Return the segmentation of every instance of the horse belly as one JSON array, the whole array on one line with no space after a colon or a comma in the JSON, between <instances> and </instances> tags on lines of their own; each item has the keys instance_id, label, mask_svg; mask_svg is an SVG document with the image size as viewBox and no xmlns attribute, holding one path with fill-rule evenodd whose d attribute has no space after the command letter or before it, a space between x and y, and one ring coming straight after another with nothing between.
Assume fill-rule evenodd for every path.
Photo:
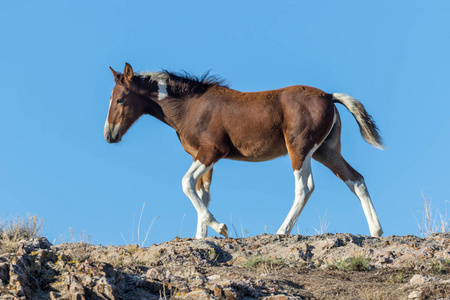
<instances>
[{"instance_id":1,"label":"horse belly","mask_svg":"<svg viewBox=\"0 0 450 300\"><path fill-rule=\"evenodd\" d=\"M226 158L245 161L252 161L254 162L270 160L287 154L286 145L282 128L282 109L277 100L276 95L273 95L267 99L242 103L238 102L234 103L222 111L222 119L226 133L230 141L230 152Z\"/></svg>"},{"instance_id":2,"label":"horse belly","mask_svg":"<svg viewBox=\"0 0 450 300\"><path fill-rule=\"evenodd\" d=\"M245 140L239 141L232 141L232 144L230 148L230 151L226 158L236 160L255 162L265 161L273 159L287 154L287 150L284 139L282 135L271 136L269 133L265 135L257 138L249 138Z\"/></svg>"}]
</instances>

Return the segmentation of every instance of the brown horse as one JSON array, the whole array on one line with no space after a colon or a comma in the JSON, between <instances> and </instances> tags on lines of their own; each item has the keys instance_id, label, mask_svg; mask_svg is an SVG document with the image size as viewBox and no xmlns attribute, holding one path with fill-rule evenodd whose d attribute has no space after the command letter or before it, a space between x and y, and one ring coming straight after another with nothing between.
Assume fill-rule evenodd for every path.
<instances>
[{"instance_id":1,"label":"brown horse","mask_svg":"<svg viewBox=\"0 0 450 300\"><path fill-rule=\"evenodd\" d=\"M207 225L223 236L227 236L228 232L226 225L217 221L208 209L210 198L209 192L213 167L221 158L255 162L264 161L288 154L291 160L295 178L295 199L292 208L276 234L289 234L314 189L314 185L311 170L311 158L321 162L348 186L361 202L372 236L382 236L382 230L366 186L363 177L348 164L341 155L340 150L341 121L334 103L343 104L354 116L359 126L363 138L375 147L382 148L381 138L372 117L367 113L361 103L348 95L335 93L328 94L316 88L305 86L293 86L276 90L246 93L230 89L222 80L207 74L200 78L166 71L134 73L130 65L126 63L123 75L111 69L116 83L111 95L108 114L104 129L105 139L110 143L118 143L133 123L143 114L151 115L175 129L183 147L193 158L193 163L181 182L183 190L194 206L198 214L196 238L207 237Z\"/></svg>"}]
</instances>

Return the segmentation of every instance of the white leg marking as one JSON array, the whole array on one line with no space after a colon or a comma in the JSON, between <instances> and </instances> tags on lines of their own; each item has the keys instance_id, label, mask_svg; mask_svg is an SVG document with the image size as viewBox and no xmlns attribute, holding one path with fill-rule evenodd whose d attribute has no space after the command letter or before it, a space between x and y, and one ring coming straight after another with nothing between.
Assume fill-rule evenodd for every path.
<instances>
[{"instance_id":1,"label":"white leg marking","mask_svg":"<svg viewBox=\"0 0 450 300\"><path fill-rule=\"evenodd\" d=\"M198 222L209 226L218 233L227 237L228 231L225 225L226 224L218 223L205 204L196 192L195 187L198 179L213 167L213 164L209 166L206 166L197 160L192 164L190 168L186 174L183 178L182 183L183 190L186 195L191 201L198 214ZM201 238L205 236L197 236L197 238Z\"/></svg>"},{"instance_id":2,"label":"white leg marking","mask_svg":"<svg viewBox=\"0 0 450 300\"><path fill-rule=\"evenodd\" d=\"M321 141L320 144L315 144L305 158L302 166L300 170L294 170L295 184L295 198L294 203L286 218L281 226L277 232L277 234L289 234L297 221L299 216L301 213L314 189L314 185L311 167L311 158L315 151L319 148L323 141ZM324 140L326 139L331 132L337 120L336 108L334 108L334 112L333 121L331 126L327 134L325 135Z\"/></svg>"},{"instance_id":3,"label":"white leg marking","mask_svg":"<svg viewBox=\"0 0 450 300\"><path fill-rule=\"evenodd\" d=\"M289 234L294 226L299 216L306 204L310 196L314 189L314 185L311 168L311 157L318 147L317 143L304 159L302 166L299 170L294 170L295 184L295 198L294 203L286 218L281 226L277 232L277 234Z\"/></svg>"},{"instance_id":4,"label":"white leg marking","mask_svg":"<svg viewBox=\"0 0 450 300\"><path fill-rule=\"evenodd\" d=\"M348 180L349 181L345 181L346 184L354 194L358 197L360 201L365 215L368 223L371 236L378 237L382 235L383 231L382 229L376 213L369 194L366 185L364 181L358 181L356 182Z\"/></svg>"},{"instance_id":5,"label":"white leg marking","mask_svg":"<svg viewBox=\"0 0 450 300\"><path fill-rule=\"evenodd\" d=\"M199 197L202 201L203 202L206 204L203 200L204 194L204 189L202 188L197 190L196 191Z\"/></svg>"},{"instance_id":6,"label":"white leg marking","mask_svg":"<svg viewBox=\"0 0 450 300\"><path fill-rule=\"evenodd\" d=\"M200 198L205 205L207 207L208 207L210 200L210 193L209 188L210 184L209 182L205 182L201 188L197 190L197 193ZM203 223L202 222L200 218L201 217L198 217L197 228L196 237L198 238L202 238L207 237L207 225Z\"/></svg>"}]
</instances>

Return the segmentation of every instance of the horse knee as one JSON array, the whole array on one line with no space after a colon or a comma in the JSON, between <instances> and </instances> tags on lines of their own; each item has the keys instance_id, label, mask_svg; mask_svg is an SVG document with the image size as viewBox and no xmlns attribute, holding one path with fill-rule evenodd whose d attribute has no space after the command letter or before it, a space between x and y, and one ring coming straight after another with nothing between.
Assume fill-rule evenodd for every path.
<instances>
[{"instance_id":1,"label":"horse knee","mask_svg":"<svg viewBox=\"0 0 450 300\"><path fill-rule=\"evenodd\" d=\"M312 173L307 176L301 177L297 175L296 178L296 194L305 196L309 196L314 191L315 187L315 185L313 180Z\"/></svg>"},{"instance_id":2,"label":"horse knee","mask_svg":"<svg viewBox=\"0 0 450 300\"><path fill-rule=\"evenodd\" d=\"M184 193L189 196L191 194L195 187L195 181L193 177L189 174L190 175L185 175L182 180L182 188Z\"/></svg>"}]
</instances>

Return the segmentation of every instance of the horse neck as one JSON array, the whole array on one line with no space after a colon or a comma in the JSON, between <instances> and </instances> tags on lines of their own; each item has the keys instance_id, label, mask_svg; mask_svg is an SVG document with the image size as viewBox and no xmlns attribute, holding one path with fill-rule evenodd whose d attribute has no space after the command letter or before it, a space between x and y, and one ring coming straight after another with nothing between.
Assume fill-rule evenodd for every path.
<instances>
[{"instance_id":1,"label":"horse neck","mask_svg":"<svg viewBox=\"0 0 450 300\"><path fill-rule=\"evenodd\" d=\"M132 85L128 87L131 91L141 96L143 100L144 109L144 113L152 116L164 123L176 129L177 131L177 125L172 116L172 111L171 107L173 106L170 102L177 99L171 99L157 100L158 96L158 90L155 89L155 85L153 81L142 79L139 81L135 81Z\"/></svg>"},{"instance_id":2,"label":"horse neck","mask_svg":"<svg viewBox=\"0 0 450 300\"><path fill-rule=\"evenodd\" d=\"M147 91L140 94L145 97L148 102L145 111L145 113L149 114L166 124L172 127L178 132L184 127L186 112L188 109L189 102L194 98L201 97L204 95L195 92L179 95L171 93L165 98L160 100L156 100L155 94L151 94ZM170 81L167 81L167 88L170 92L171 88Z\"/></svg>"},{"instance_id":3,"label":"horse neck","mask_svg":"<svg viewBox=\"0 0 450 300\"><path fill-rule=\"evenodd\" d=\"M162 100L155 100L147 98L148 102L146 106L145 113L150 115L173 128L178 132L182 126L185 114L186 107L192 97L187 96L178 98L170 96Z\"/></svg>"}]
</instances>

